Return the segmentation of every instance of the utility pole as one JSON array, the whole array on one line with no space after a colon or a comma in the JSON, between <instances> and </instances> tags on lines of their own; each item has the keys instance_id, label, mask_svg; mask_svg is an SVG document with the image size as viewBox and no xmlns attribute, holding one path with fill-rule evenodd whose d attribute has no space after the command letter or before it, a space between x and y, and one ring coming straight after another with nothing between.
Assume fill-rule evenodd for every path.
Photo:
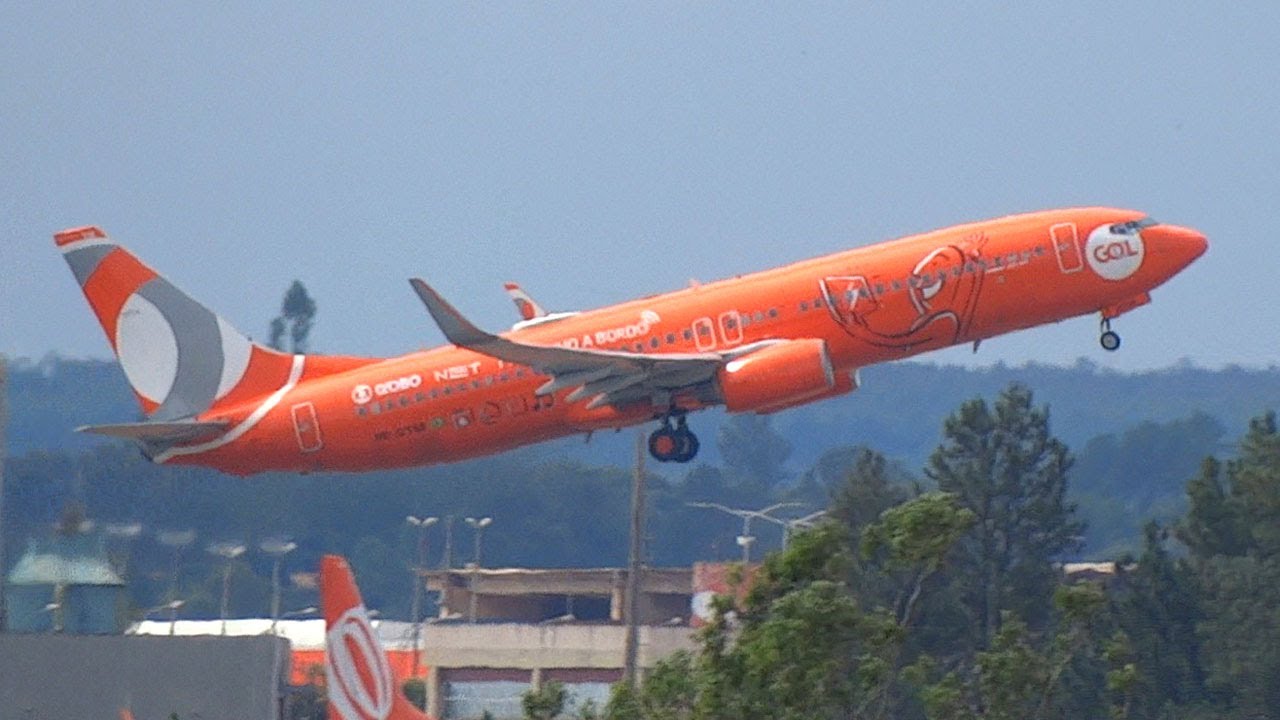
<instances>
[{"instance_id":1,"label":"utility pole","mask_svg":"<svg viewBox=\"0 0 1280 720\"><path fill-rule=\"evenodd\" d=\"M469 591L469 603L468 618L470 623L475 623L477 617L478 597L477 593L479 573L481 562L482 536L484 528L492 523L492 517L487 517L480 518L466 517L465 521L474 530L474 558L471 564Z\"/></svg>"},{"instance_id":2,"label":"utility pole","mask_svg":"<svg viewBox=\"0 0 1280 720\"><path fill-rule=\"evenodd\" d=\"M5 598L4 509L4 497L5 493L4 474L7 446L6 428L8 416L7 393L7 359L0 353L0 633L4 632L7 627L6 603Z\"/></svg>"},{"instance_id":3,"label":"utility pole","mask_svg":"<svg viewBox=\"0 0 1280 720\"><path fill-rule=\"evenodd\" d=\"M421 607L424 583L426 579L427 567L427 529L439 521L435 516L421 518L413 515L408 515L405 522L418 530L416 563L412 570L413 590L411 605L411 620L413 624L413 654L411 676L414 680L419 677L420 662L422 650L420 644L422 629Z\"/></svg>"},{"instance_id":4,"label":"utility pole","mask_svg":"<svg viewBox=\"0 0 1280 720\"><path fill-rule=\"evenodd\" d=\"M638 638L638 597L642 583L642 568L645 508L645 484L644 461L646 446L644 435L642 431L636 435L636 458L631 497L630 533L628 571L625 590L624 607L626 630L624 645L624 666L623 679L629 687L635 688L637 677Z\"/></svg>"}]
</instances>

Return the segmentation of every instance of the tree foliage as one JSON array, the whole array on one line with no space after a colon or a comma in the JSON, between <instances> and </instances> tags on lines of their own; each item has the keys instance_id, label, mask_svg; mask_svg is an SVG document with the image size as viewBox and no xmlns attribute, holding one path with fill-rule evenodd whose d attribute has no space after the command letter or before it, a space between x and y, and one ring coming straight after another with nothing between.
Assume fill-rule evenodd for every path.
<instances>
[{"instance_id":1,"label":"tree foliage","mask_svg":"<svg viewBox=\"0 0 1280 720\"><path fill-rule=\"evenodd\" d=\"M944 424L944 441L931 457L925 473L944 491L952 493L976 516L973 528L959 547L959 572L974 581L965 585L963 599L976 633L976 647L989 648L1001 623L1002 610L1009 609L1028 622L1043 623L1055 582L1053 561L1078 545L1083 525L1074 518L1074 505L1067 500L1067 473L1072 461L1066 446L1050 433L1048 408L1033 406L1031 390L1019 385L1010 385L990 407L983 398L966 402Z\"/></svg>"},{"instance_id":2,"label":"tree foliage","mask_svg":"<svg viewBox=\"0 0 1280 720\"><path fill-rule=\"evenodd\" d=\"M300 280L294 280L287 289L282 301L280 314L271 320L270 329L269 346L277 350L287 350L293 353L306 353L309 348L308 342L317 310L316 304ZM285 343L286 334L289 340L287 347Z\"/></svg>"}]
</instances>

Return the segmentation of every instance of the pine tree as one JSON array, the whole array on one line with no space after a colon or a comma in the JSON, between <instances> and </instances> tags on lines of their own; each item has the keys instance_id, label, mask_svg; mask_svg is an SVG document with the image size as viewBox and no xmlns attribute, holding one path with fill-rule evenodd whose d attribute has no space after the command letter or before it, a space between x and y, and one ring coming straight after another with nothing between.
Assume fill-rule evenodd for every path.
<instances>
[{"instance_id":1,"label":"pine tree","mask_svg":"<svg viewBox=\"0 0 1280 720\"><path fill-rule=\"evenodd\" d=\"M1054 560L1079 545L1083 524L1074 519L1074 505L1066 500L1067 473L1072 461L1066 446L1050 433L1048 408L1033 406L1031 390L1014 383L1001 393L992 407L980 398L965 403L944 423L944 441L931 456L925 473L944 491L955 495L960 505L975 513L976 523L959 546L957 581L963 584L961 595L977 633L975 644L978 649L989 648L1001 624L1002 611L1011 611L1034 626L1044 623L1056 579Z\"/></svg>"}]
</instances>

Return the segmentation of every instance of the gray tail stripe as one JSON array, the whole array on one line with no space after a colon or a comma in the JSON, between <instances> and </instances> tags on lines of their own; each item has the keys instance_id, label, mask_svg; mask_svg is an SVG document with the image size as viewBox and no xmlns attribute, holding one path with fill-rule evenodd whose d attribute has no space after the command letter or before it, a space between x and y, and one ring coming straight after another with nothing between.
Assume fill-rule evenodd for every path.
<instances>
[{"instance_id":1,"label":"gray tail stripe","mask_svg":"<svg viewBox=\"0 0 1280 720\"><path fill-rule=\"evenodd\" d=\"M83 287L106 255L115 250L117 246L108 244L102 244L76 249L66 253L64 257L80 286Z\"/></svg>"},{"instance_id":2,"label":"gray tail stripe","mask_svg":"<svg viewBox=\"0 0 1280 720\"><path fill-rule=\"evenodd\" d=\"M167 396L151 416L154 420L174 420L193 417L213 406L225 361L221 334L215 314L198 303L163 278L156 277L144 284L136 293L155 305L167 321L175 336L177 349L177 366L175 380Z\"/></svg>"}]
</instances>

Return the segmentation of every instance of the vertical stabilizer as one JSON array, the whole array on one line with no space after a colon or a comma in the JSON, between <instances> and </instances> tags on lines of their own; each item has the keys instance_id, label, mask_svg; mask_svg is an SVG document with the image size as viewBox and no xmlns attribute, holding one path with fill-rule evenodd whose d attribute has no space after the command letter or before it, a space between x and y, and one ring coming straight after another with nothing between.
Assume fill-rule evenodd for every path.
<instances>
[{"instance_id":1,"label":"vertical stabilizer","mask_svg":"<svg viewBox=\"0 0 1280 720\"><path fill-rule=\"evenodd\" d=\"M231 403L269 393L284 385L299 369L300 359L253 343L223 319L181 291L95 227L83 227L57 233L54 239L99 321L145 413L150 420L165 421L192 418L222 403Z\"/></svg>"},{"instance_id":2,"label":"vertical stabilizer","mask_svg":"<svg viewBox=\"0 0 1280 720\"><path fill-rule=\"evenodd\" d=\"M330 720L425 720L427 716L411 704L396 685L388 658L372 626L348 563L341 556L325 555L321 562L321 602L326 624L326 679Z\"/></svg>"}]
</instances>

